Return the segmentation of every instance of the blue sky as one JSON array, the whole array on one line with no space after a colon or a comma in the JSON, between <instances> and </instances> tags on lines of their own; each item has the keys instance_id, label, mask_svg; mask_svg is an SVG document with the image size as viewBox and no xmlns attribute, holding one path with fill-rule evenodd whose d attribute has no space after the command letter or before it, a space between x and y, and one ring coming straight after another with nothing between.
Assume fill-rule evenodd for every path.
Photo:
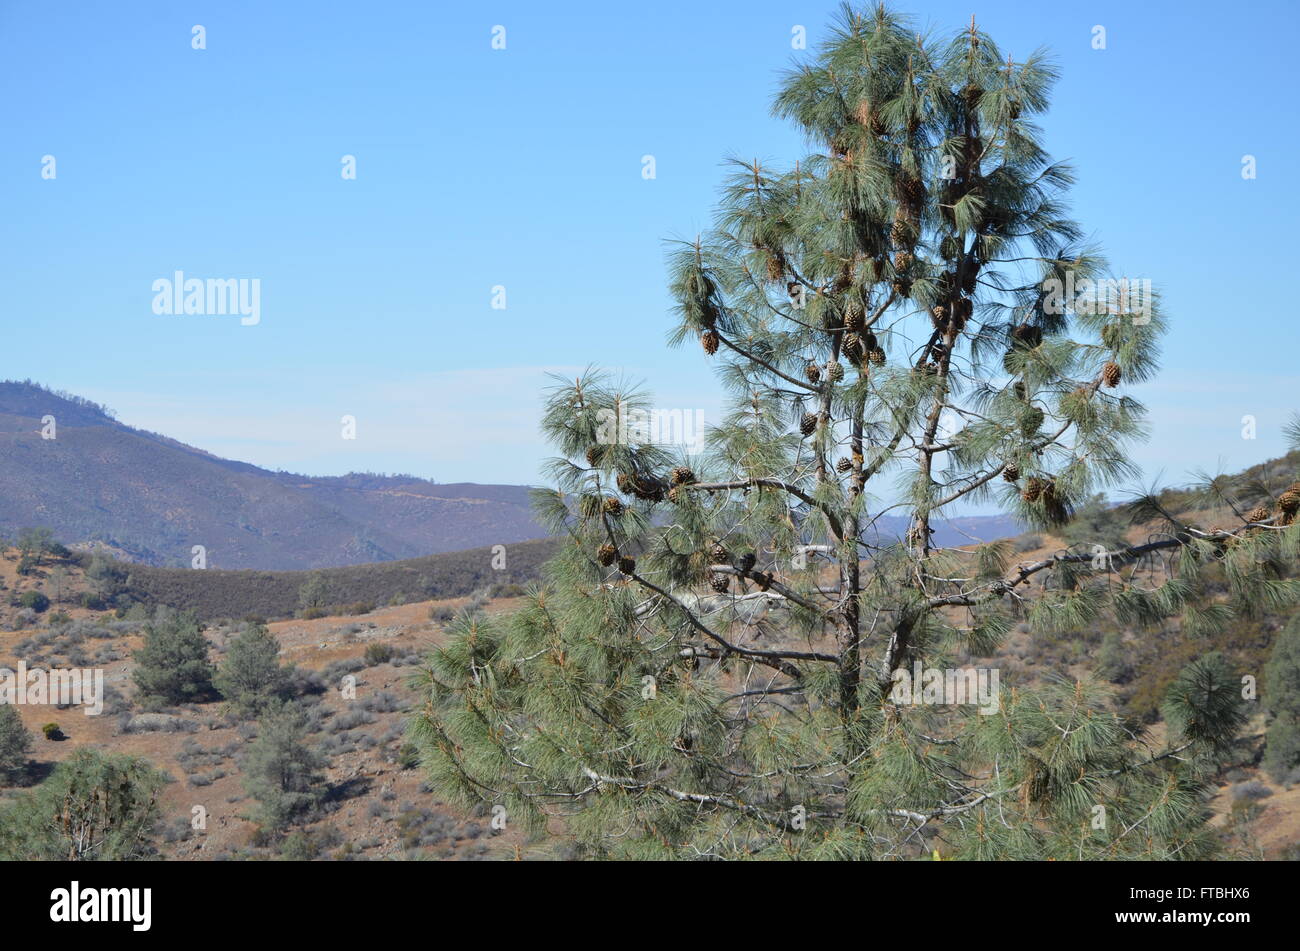
<instances>
[{"instance_id":1,"label":"blue sky","mask_svg":"<svg viewBox=\"0 0 1300 951\"><path fill-rule=\"evenodd\" d=\"M791 27L804 25L815 44L835 11L832 2L588 3L169 3L0 3L0 275L5 293L0 378L30 378L110 404L124 421L236 459L313 474L401 470L443 481L536 482L547 450L534 431L546 375L597 363L646 380L661 406L718 412L718 391L699 349L670 350L663 240L707 227L726 154L792 162L804 149L797 133L768 114L779 71L792 62ZM933 2L899 5L931 25L959 28L971 14L1014 56L1047 45L1063 72L1044 135L1050 151L1078 168L1073 209L1122 274L1151 278L1163 292L1171 326L1160 378L1136 391L1149 404L1155 435L1133 453L1148 477L1180 482L1191 468L1237 468L1282 452L1281 423L1300 406L1287 275L1294 271L1290 233L1296 218L1295 3L1109 2ZM179 270L190 276L260 279L262 321L154 315L152 282ZM357 417L357 440L340 439L341 415ZM1258 439L1240 437L1244 414L1258 418ZM1242 180L1242 155L1256 156L1258 178ZM490 308L493 285L506 286L506 310ZM356 180L340 177L342 156L356 156ZM206 28L206 50L191 49L193 25ZM655 156L657 178L642 179L641 157ZM1106 27L1107 49L1092 49L1092 28ZM490 48L496 24L506 26L506 49ZM44 155L55 156L57 178L41 178Z\"/></svg>"}]
</instances>

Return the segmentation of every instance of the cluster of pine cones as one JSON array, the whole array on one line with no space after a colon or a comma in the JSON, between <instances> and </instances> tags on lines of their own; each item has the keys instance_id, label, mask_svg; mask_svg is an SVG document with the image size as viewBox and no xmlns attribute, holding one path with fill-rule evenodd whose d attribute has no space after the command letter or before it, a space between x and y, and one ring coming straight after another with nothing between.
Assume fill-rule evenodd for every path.
<instances>
[{"instance_id":1,"label":"cluster of pine cones","mask_svg":"<svg viewBox=\"0 0 1300 951\"><path fill-rule=\"evenodd\" d=\"M1276 510L1267 505L1259 505L1246 514L1246 521L1250 523L1263 522L1276 515L1278 524L1282 526L1288 526L1294 523L1300 510L1300 482L1295 482L1286 488L1278 497L1276 503Z\"/></svg>"}]
</instances>

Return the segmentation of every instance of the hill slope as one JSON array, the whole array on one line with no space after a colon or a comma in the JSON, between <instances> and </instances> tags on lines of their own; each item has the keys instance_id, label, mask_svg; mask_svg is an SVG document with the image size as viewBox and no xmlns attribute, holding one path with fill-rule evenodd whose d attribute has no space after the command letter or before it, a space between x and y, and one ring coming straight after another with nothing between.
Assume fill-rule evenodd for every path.
<instances>
[{"instance_id":1,"label":"hill slope","mask_svg":"<svg viewBox=\"0 0 1300 951\"><path fill-rule=\"evenodd\" d=\"M319 478L276 472L221 458L167 438L120 424L103 407L29 383L0 382L0 532L12 533L26 526L48 526L65 543L101 542L129 559L155 565L189 565L192 545L205 545L209 568L297 570L395 560L538 538L546 533L532 520L527 487L506 485L438 484L416 478L365 475ZM42 418L55 417L55 439L42 438Z\"/></svg>"}]
</instances>

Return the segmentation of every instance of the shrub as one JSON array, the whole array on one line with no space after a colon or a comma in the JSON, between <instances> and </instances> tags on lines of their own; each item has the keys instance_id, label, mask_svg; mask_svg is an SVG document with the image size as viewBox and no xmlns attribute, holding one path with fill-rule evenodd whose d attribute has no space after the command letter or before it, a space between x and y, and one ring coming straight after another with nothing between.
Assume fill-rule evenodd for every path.
<instances>
[{"instance_id":1,"label":"shrub","mask_svg":"<svg viewBox=\"0 0 1300 951\"><path fill-rule=\"evenodd\" d=\"M50 604L49 598L41 592L37 591L28 591L21 594L18 600L20 606L34 611L38 613L43 612L49 608Z\"/></svg>"},{"instance_id":2,"label":"shrub","mask_svg":"<svg viewBox=\"0 0 1300 951\"><path fill-rule=\"evenodd\" d=\"M1021 536L1015 540L1014 551L1019 554L1041 548L1045 543L1043 536L1036 534L1030 534Z\"/></svg>"},{"instance_id":3,"label":"shrub","mask_svg":"<svg viewBox=\"0 0 1300 951\"><path fill-rule=\"evenodd\" d=\"M386 663L391 660L394 655L394 650L390 645L379 643L371 643L366 648L364 654L365 662L367 666L376 666Z\"/></svg>"},{"instance_id":4,"label":"shrub","mask_svg":"<svg viewBox=\"0 0 1300 951\"><path fill-rule=\"evenodd\" d=\"M1271 796L1272 792L1265 784L1257 780L1251 780L1236 785L1232 788L1231 793L1233 800L1257 801Z\"/></svg>"},{"instance_id":5,"label":"shrub","mask_svg":"<svg viewBox=\"0 0 1300 951\"><path fill-rule=\"evenodd\" d=\"M58 724L53 722L48 722L42 726L42 733L48 740L57 741L64 739L65 735Z\"/></svg>"},{"instance_id":6,"label":"shrub","mask_svg":"<svg viewBox=\"0 0 1300 951\"><path fill-rule=\"evenodd\" d=\"M403 744L399 749L397 757L397 764L402 769L412 769L418 766L420 761L418 749L414 744L408 742Z\"/></svg>"}]
</instances>

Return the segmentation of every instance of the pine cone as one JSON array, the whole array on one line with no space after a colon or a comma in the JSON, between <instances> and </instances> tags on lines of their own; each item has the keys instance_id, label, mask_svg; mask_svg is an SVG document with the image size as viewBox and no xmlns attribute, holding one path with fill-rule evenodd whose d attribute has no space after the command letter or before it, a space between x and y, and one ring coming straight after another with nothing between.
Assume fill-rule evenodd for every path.
<instances>
[{"instance_id":1,"label":"pine cone","mask_svg":"<svg viewBox=\"0 0 1300 951\"><path fill-rule=\"evenodd\" d=\"M1278 507L1283 513L1290 514L1294 514L1300 507L1300 494L1293 489L1288 489L1281 494L1278 499Z\"/></svg>"},{"instance_id":2,"label":"pine cone","mask_svg":"<svg viewBox=\"0 0 1300 951\"><path fill-rule=\"evenodd\" d=\"M837 361L828 361L827 366L827 377L832 382L838 382L843 379L844 373L843 366Z\"/></svg>"},{"instance_id":3,"label":"pine cone","mask_svg":"<svg viewBox=\"0 0 1300 951\"><path fill-rule=\"evenodd\" d=\"M1019 466L1013 462L1005 464L1003 475L1004 480L1010 483L1018 482L1021 474Z\"/></svg>"},{"instance_id":4,"label":"pine cone","mask_svg":"<svg viewBox=\"0 0 1300 951\"><path fill-rule=\"evenodd\" d=\"M861 337L855 332L849 332L844 335L842 347L842 351L847 359L856 364L861 363L864 353Z\"/></svg>"},{"instance_id":5,"label":"pine cone","mask_svg":"<svg viewBox=\"0 0 1300 951\"><path fill-rule=\"evenodd\" d=\"M1012 330L1012 339L1014 344L1029 349L1034 349L1041 344L1043 335L1041 327L1026 325L1020 325Z\"/></svg>"},{"instance_id":6,"label":"pine cone","mask_svg":"<svg viewBox=\"0 0 1300 951\"><path fill-rule=\"evenodd\" d=\"M947 313L946 308L941 305L936 305L931 308L930 314L932 319L932 323L938 326L944 322Z\"/></svg>"},{"instance_id":7,"label":"pine cone","mask_svg":"<svg viewBox=\"0 0 1300 951\"><path fill-rule=\"evenodd\" d=\"M729 553L724 545L720 543L716 543L710 550L709 554L713 563L720 564L726 564L730 563L730 557Z\"/></svg>"},{"instance_id":8,"label":"pine cone","mask_svg":"<svg viewBox=\"0 0 1300 951\"><path fill-rule=\"evenodd\" d=\"M915 260L914 255L906 251L899 251L894 255L893 264L896 271L901 272L905 272L911 267Z\"/></svg>"},{"instance_id":9,"label":"pine cone","mask_svg":"<svg viewBox=\"0 0 1300 951\"><path fill-rule=\"evenodd\" d=\"M1122 329L1119 323L1109 323L1102 327L1100 336L1103 344L1107 347L1113 350L1119 347L1122 337Z\"/></svg>"},{"instance_id":10,"label":"pine cone","mask_svg":"<svg viewBox=\"0 0 1300 951\"><path fill-rule=\"evenodd\" d=\"M869 362L880 367L886 363L886 355L883 349L878 347L871 350L868 355Z\"/></svg>"},{"instance_id":11,"label":"pine cone","mask_svg":"<svg viewBox=\"0 0 1300 951\"><path fill-rule=\"evenodd\" d=\"M1117 386L1121 379L1121 369L1118 364L1111 362L1106 362L1102 369L1102 380L1105 386L1113 388Z\"/></svg>"},{"instance_id":12,"label":"pine cone","mask_svg":"<svg viewBox=\"0 0 1300 951\"><path fill-rule=\"evenodd\" d=\"M722 594L728 592L729 588L729 580L728 576L720 574L715 574L710 579L709 584L715 592Z\"/></svg>"},{"instance_id":13,"label":"pine cone","mask_svg":"<svg viewBox=\"0 0 1300 951\"><path fill-rule=\"evenodd\" d=\"M821 375L821 369L819 365L815 363L809 363L806 367L805 372L809 382L815 384L819 382Z\"/></svg>"},{"instance_id":14,"label":"pine cone","mask_svg":"<svg viewBox=\"0 0 1300 951\"><path fill-rule=\"evenodd\" d=\"M640 499L655 502L662 501L667 487L662 481L651 478L635 478L625 473L619 473L616 479L616 483L620 491L628 495L633 495Z\"/></svg>"},{"instance_id":15,"label":"pine cone","mask_svg":"<svg viewBox=\"0 0 1300 951\"><path fill-rule=\"evenodd\" d=\"M585 457L589 466L594 467L599 465L600 459L603 454L603 447L599 445L592 445L586 449Z\"/></svg>"},{"instance_id":16,"label":"pine cone","mask_svg":"<svg viewBox=\"0 0 1300 951\"><path fill-rule=\"evenodd\" d=\"M848 473L852 468L852 463L850 459L843 457L837 461L836 466L837 470L841 473Z\"/></svg>"},{"instance_id":17,"label":"pine cone","mask_svg":"<svg viewBox=\"0 0 1300 951\"><path fill-rule=\"evenodd\" d=\"M1042 479L1035 477L1031 477L1022 493L1022 499L1026 502L1031 504L1036 502L1042 497L1047 483Z\"/></svg>"},{"instance_id":18,"label":"pine cone","mask_svg":"<svg viewBox=\"0 0 1300 951\"><path fill-rule=\"evenodd\" d=\"M666 497L669 503L677 504L681 501L682 497L680 493L681 486L673 485L667 492Z\"/></svg>"},{"instance_id":19,"label":"pine cone","mask_svg":"<svg viewBox=\"0 0 1300 951\"><path fill-rule=\"evenodd\" d=\"M716 353L719 347L720 339L716 331L710 330L704 333L701 337L701 343L706 354L711 356Z\"/></svg>"},{"instance_id":20,"label":"pine cone","mask_svg":"<svg viewBox=\"0 0 1300 951\"><path fill-rule=\"evenodd\" d=\"M1246 516L1246 522L1251 523L1262 522L1270 518L1271 514L1271 510L1266 506L1260 505L1249 511Z\"/></svg>"},{"instance_id":21,"label":"pine cone","mask_svg":"<svg viewBox=\"0 0 1300 951\"><path fill-rule=\"evenodd\" d=\"M672 469L670 475L671 482L674 486L693 483L696 481L696 476L690 468L685 466L677 466Z\"/></svg>"},{"instance_id":22,"label":"pine cone","mask_svg":"<svg viewBox=\"0 0 1300 951\"><path fill-rule=\"evenodd\" d=\"M854 332L860 332L864 326L864 317L861 304L855 299L852 299L846 304L844 314L844 324L847 329Z\"/></svg>"},{"instance_id":23,"label":"pine cone","mask_svg":"<svg viewBox=\"0 0 1300 951\"><path fill-rule=\"evenodd\" d=\"M609 544L604 544L599 547L597 551L597 560L600 565L607 567L613 563L617 556L617 552L614 546Z\"/></svg>"},{"instance_id":24,"label":"pine cone","mask_svg":"<svg viewBox=\"0 0 1300 951\"><path fill-rule=\"evenodd\" d=\"M756 556L751 552L743 554L735 566L742 572L747 573L752 570L756 562Z\"/></svg>"},{"instance_id":25,"label":"pine cone","mask_svg":"<svg viewBox=\"0 0 1300 951\"><path fill-rule=\"evenodd\" d=\"M899 278L892 283L892 288L897 295L904 298L909 296L912 288L912 284L911 280L904 278Z\"/></svg>"},{"instance_id":26,"label":"pine cone","mask_svg":"<svg viewBox=\"0 0 1300 951\"><path fill-rule=\"evenodd\" d=\"M635 559L629 556L623 556L618 558L618 568L621 573L625 575L630 575L635 571L636 565Z\"/></svg>"},{"instance_id":27,"label":"pine cone","mask_svg":"<svg viewBox=\"0 0 1300 951\"><path fill-rule=\"evenodd\" d=\"M605 497L602 508L604 513L616 517L622 514L624 510L624 506L620 499L613 496Z\"/></svg>"},{"instance_id":28,"label":"pine cone","mask_svg":"<svg viewBox=\"0 0 1300 951\"><path fill-rule=\"evenodd\" d=\"M1040 408L1031 406L1027 409L1022 417L1021 424L1021 434L1027 438L1031 438L1037 434L1045 419L1045 413Z\"/></svg>"},{"instance_id":29,"label":"pine cone","mask_svg":"<svg viewBox=\"0 0 1300 951\"><path fill-rule=\"evenodd\" d=\"M813 434L817 428L819 416L814 413L806 413L801 417L800 430L803 436L809 436Z\"/></svg>"},{"instance_id":30,"label":"pine cone","mask_svg":"<svg viewBox=\"0 0 1300 951\"><path fill-rule=\"evenodd\" d=\"M775 282L782 280L784 273L784 259L783 254L779 251L768 252L766 259L766 265L767 275L769 280Z\"/></svg>"}]
</instances>

